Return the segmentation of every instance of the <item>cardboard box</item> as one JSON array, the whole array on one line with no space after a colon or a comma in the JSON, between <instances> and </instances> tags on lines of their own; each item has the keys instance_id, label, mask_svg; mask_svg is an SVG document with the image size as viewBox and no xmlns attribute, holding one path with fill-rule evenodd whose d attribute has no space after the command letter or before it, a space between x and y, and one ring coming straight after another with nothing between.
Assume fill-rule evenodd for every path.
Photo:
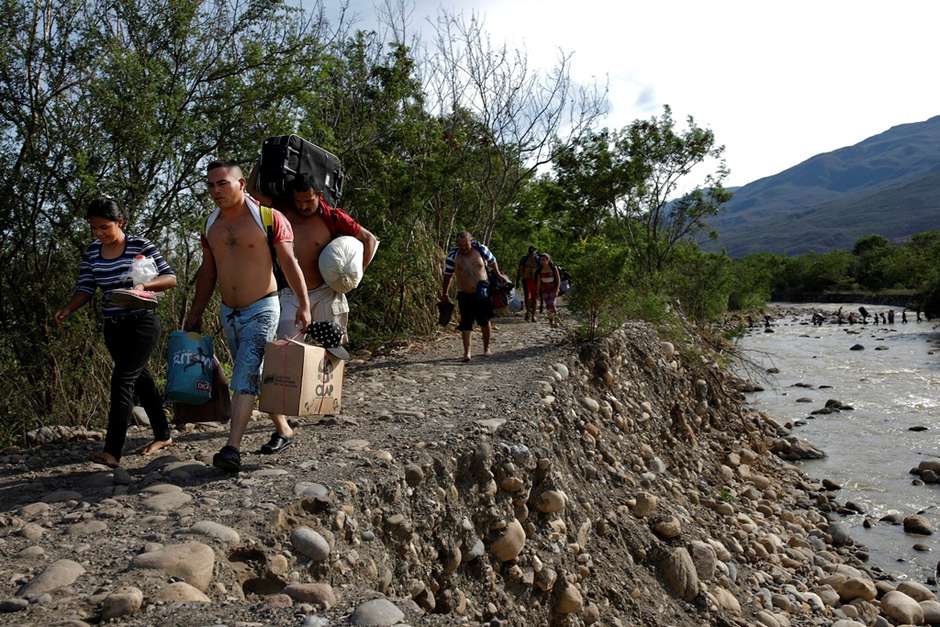
<instances>
[{"instance_id":1,"label":"cardboard box","mask_svg":"<svg viewBox=\"0 0 940 627\"><path fill-rule=\"evenodd\" d=\"M265 412L293 416L332 415L340 411L344 366L344 362L320 347L310 345L294 340L277 340L267 344L265 350L260 398L260 409Z\"/></svg>"}]
</instances>

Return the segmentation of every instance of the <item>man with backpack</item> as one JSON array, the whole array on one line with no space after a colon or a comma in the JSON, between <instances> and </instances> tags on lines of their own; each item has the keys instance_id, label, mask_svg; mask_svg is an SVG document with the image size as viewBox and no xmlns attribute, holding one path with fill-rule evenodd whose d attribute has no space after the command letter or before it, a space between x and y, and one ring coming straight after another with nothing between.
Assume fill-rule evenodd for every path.
<instances>
[{"instance_id":1,"label":"man with backpack","mask_svg":"<svg viewBox=\"0 0 940 627\"><path fill-rule=\"evenodd\" d=\"M303 274L294 256L292 227L281 212L261 207L245 193L246 181L239 166L234 162L216 160L207 166L207 189L217 208L210 216L201 239L203 256L196 278L195 296L184 324L186 330L199 330L204 311L217 284L222 296L221 319L226 339L234 360L231 387L233 394L229 442L213 457L213 465L227 472L237 472L241 467L240 444L260 389L261 367L266 343L274 338L280 314L272 254L276 257L285 278L301 304L297 310L294 322L301 329L310 324L309 300ZM265 225L265 216L270 218L270 226Z\"/></svg>"},{"instance_id":2,"label":"man with backpack","mask_svg":"<svg viewBox=\"0 0 940 627\"><path fill-rule=\"evenodd\" d=\"M349 307L345 294L338 293L325 283L319 269L319 259L322 249L334 239L341 236L351 236L363 243L362 270L366 270L374 255L380 241L346 212L330 206L311 175L299 175L294 181L291 201L283 208L294 232L294 250L308 289L308 304L302 304L296 294L287 289L280 290L280 321L277 332L279 338L292 338L305 329L295 324L296 314L301 308L307 307L314 322L335 322L345 336L347 327ZM280 452L292 444L294 433L284 415L270 414L276 429L269 441L261 447L260 452L267 454Z\"/></svg>"}]
</instances>

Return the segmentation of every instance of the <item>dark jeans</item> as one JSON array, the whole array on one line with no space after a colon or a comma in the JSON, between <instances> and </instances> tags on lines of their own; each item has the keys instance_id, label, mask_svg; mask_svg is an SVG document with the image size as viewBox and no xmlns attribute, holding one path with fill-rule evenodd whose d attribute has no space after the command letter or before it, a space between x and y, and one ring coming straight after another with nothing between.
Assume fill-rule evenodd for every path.
<instances>
[{"instance_id":1,"label":"dark jeans","mask_svg":"<svg viewBox=\"0 0 940 627\"><path fill-rule=\"evenodd\" d=\"M160 322L153 312L147 311L123 317L106 319L104 326L105 343L114 361L114 367L111 379L111 403L105 445L105 451L117 459L121 458L129 420L136 395L147 414L156 440L166 440L170 438L170 430L163 408L163 400L150 373L146 368L147 361L160 336Z\"/></svg>"}]
</instances>

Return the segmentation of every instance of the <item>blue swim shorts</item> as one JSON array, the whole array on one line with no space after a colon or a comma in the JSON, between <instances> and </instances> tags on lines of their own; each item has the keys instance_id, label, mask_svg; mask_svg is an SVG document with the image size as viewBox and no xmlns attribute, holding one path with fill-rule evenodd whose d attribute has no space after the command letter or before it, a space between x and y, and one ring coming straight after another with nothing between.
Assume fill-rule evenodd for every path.
<instances>
[{"instance_id":1,"label":"blue swim shorts","mask_svg":"<svg viewBox=\"0 0 940 627\"><path fill-rule=\"evenodd\" d=\"M240 308L232 308L221 304L221 319L226 340L233 357L234 363L231 384L232 393L257 396L259 391L265 345L274 339L278 325L280 310L277 294L265 297L246 307Z\"/></svg>"}]
</instances>

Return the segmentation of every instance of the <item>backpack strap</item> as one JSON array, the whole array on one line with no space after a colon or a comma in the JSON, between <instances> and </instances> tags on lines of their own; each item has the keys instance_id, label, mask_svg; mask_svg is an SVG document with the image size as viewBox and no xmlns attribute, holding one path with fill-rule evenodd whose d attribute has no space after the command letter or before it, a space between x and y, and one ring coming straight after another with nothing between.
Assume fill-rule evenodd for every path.
<instances>
[{"instance_id":1,"label":"backpack strap","mask_svg":"<svg viewBox=\"0 0 940 627\"><path fill-rule=\"evenodd\" d=\"M259 210L266 235L273 266L273 270L277 285L278 290L282 289L288 285L282 270L279 265L274 247L274 209L260 204Z\"/></svg>"}]
</instances>

